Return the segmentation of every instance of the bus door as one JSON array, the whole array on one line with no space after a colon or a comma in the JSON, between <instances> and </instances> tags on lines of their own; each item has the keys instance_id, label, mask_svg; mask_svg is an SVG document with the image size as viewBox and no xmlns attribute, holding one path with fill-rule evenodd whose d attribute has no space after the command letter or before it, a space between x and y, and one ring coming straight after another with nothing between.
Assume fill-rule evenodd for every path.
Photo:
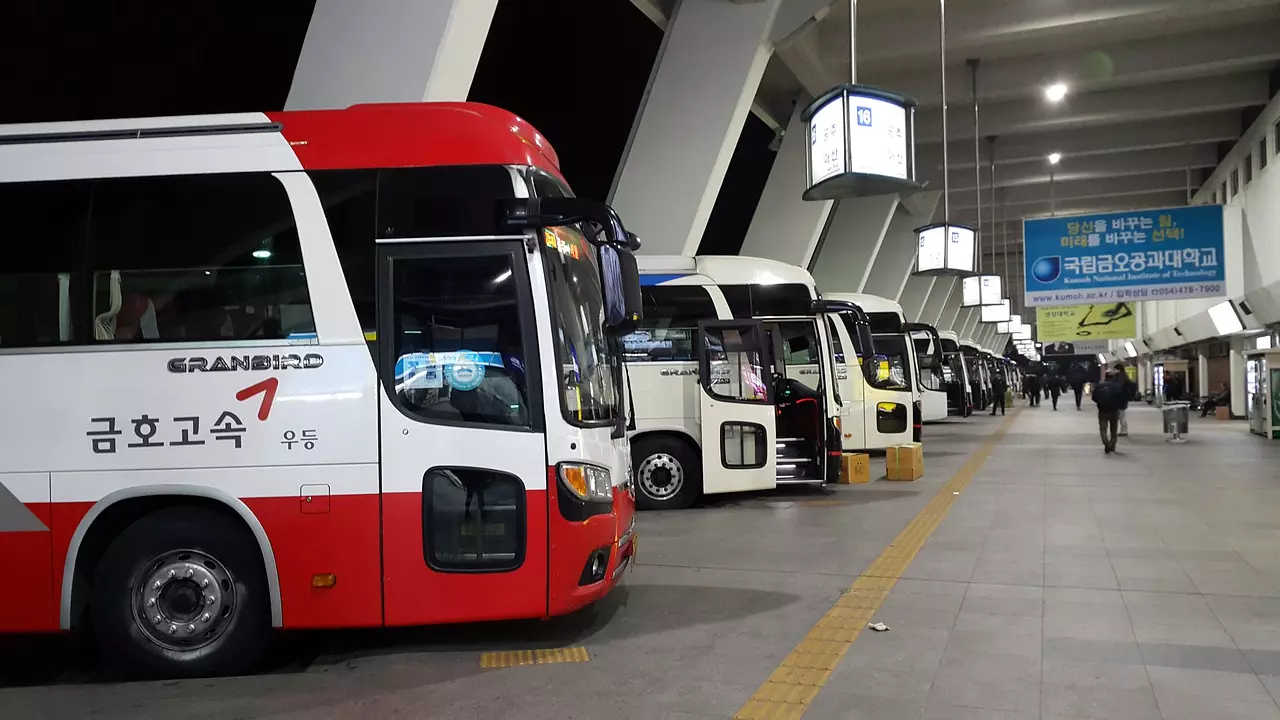
<instances>
[{"instance_id":1,"label":"bus door","mask_svg":"<svg viewBox=\"0 0 1280 720\"><path fill-rule=\"evenodd\" d=\"M703 491L709 494L775 488L777 482L775 411L773 402L775 373L767 337L760 322L745 320L700 321L698 331L701 427L702 443Z\"/></svg>"},{"instance_id":2,"label":"bus door","mask_svg":"<svg viewBox=\"0 0 1280 720\"><path fill-rule=\"evenodd\" d=\"M839 415L841 422L842 449L846 451L860 450L866 447L866 420L863 409L866 391L865 383L862 377L861 362L856 350L856 345L837 315L827 313L828 330L833 340L834 365L839 402Z\"/></svg>"},{"instance_id":3,"label":"bus door","mask_svg":"<svg viewBox=\"0 0 1280 720\"><path fill-rule=\"evenodd\" d=\"M523 242L469 242L379 243L377 261L378 294L377 353L383 389L380 400L384 615L386 625L426 624L545 615L548 601L547 451L541 397L555 394L541 389L535 306Z\"/></svg>"}]
</instances>

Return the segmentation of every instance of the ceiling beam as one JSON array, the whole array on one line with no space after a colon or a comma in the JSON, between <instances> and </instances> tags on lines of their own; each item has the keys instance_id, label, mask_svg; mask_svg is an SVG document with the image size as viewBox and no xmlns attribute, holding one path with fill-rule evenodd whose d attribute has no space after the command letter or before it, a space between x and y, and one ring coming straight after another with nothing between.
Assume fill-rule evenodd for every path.
<instances>
[{"instance_id":1,"label":"ceiling beam","mask_svg":"<svg viewBox=\"0 0 1280 720\"><path fill-rule=\"evenodd\" d=\"M1154 123L1148 120L1096 128L1071 128L1024 136L1015 135L998 138L995 148L997 169L1011 163L1043 162L1050 152L1059 152L1065 157L1111 154L1116 152L1186 146L1190 144L1215 144L1221 142L1233 142L1241 136L1241 118L1237 111L1182 117L1178 122ZM923 143L917 141L917 168L941 168L941 142ZM949 143L951 167L972 167L972 137L966 140L954 140ZM984 141L981 145L981 155L984 168L989 161L989 144Z\"/></svg>"},{"instance_id":2,"label":"ceiling beam","mask_svg":"<svg viewBox=\"0 0 1280 720\"><path fill-rule=\"evenodd\" d=\"M1060 203L1080 200L1148 194L1153 192L1176 191L1185 194L1187 185L1185 171L1168 171L1154 174L1111 176L1085 179L1055 180L1053 188L1054 198ZM1002 189L997 198L997 205L1007 207L1012 211L1019 206L1047 202L1049 198L1049 183L1015 186ZM952 194L951 205L952 210L975 207L974 193ZM983 217L990 215L990 195L984 192L983 201ZM1192 190L1197 189L1193 179Z\"/></svg>"},{"instance_id":3,"label":"ceiling beam","mask_svg":"<svg viewBox=\"0 0 1280 720\"><path fill-rule=\"evenodd\" d=\"M1067 83L1070 94L1263 70L1280 60L1280 21L1256 25L1132 40L1085 51L1078 49L1008 58L981 59L978 69L979 99L983 102L1021 98L1039 98L1045 86L1055 82ZM914 96L924 108L940 105L938 71L934 69L923 68L918 70L886 70L863 73L868 83ZM960 97L967 97L971 82L970 70L963 64L964 57L951 56L958 62L948 68L948 87L956 88Z\"/></svg>"},{"instance_id":4,"label":"ceiling beam","mask_svg":"<svg viewBox=\"0 0 1280 720\"><path fill-rule=\"evenodd\" d=\"M796 41L819 21L826 17L834 0L784 0L776 13L769 40L776 45L786 45Z\"/></svg>"},{"instance_id":5,"label":"ceiling beam","mask_svg":"<svg viewBox=\"0 0 1280 720\"><path fill-rule=\"evenodd\" d=\"M953 57L975 56L990 57L1046 52L1069 44L1103 45L1137 36L1162 36L1278 16L1274 0L1222 0L1215 2L1188 0L1072 0L1068 2L1033 2L1019 1L969 3L947 14L948 49ZM909 3L902 3L904 10L868 18L867 31L859 36L859 63L868 72L875 65L933 61L937 54L936 5L926 17ZM839 28L823 28L826 34L838 34Z\"/></svg>"},{"instance_id":6,"label":"ceiling beam","mask_svg":"<svg viewBox=\"0 0 1280 720\"><path fill-rule=\"evenodd\" d=\"M1184 206L1186 197L1182 190L1174 190L1106 198L1098 198L1050 203L1046 201L1041 203L1028 204L1009 209L1003 222L991 223L984 217L983 228L984 234L994 232L999 239L1002 224L1009 237L1021 238L1021 220L1053 216L1067 216ZM972 224L977 220L972 208L957 210L953 208L952 217L954 222Z\"/></svg>"},{"instance_id":7,"label":"ceiling beam","mask_svg":"<svg viewBox=\"0 0 1280 720\"><path fill-rule=\"evenodd\" d=\"M1270 97L1267 72L1257 72L1217 78L1206 78L1138 87L1094 92L1071 96L1059 104L1050 104L1039 98L1011 100L987 104L981 108L980 131L983 135L1005 136L1092 126L1143 121L1154 125L1178 118L1266 104ZM972 107L957 101L949 106L949 133L952 138L973 138ZM917 115L916 132L917 143L941 141L941 113L924 112Z\"/></svg>"},{"instance_id":8,"label":"ceiling beam","mask_svg":"<svg viewBox=\"0 0 1280 720\"><path fill-rule=\"evenodd\" d=\"M1206 144L1187 148L1172 148L1087 156L1078 158L1066 156L1053 169L1053 179L1058 183L1107 177L1155 174L1186 170L1188 166L1193 170L1218 166L1217 149ZM1050 180L1050 167L1046 161L1038 164L1024 163L996 170L996 188L1007 188L1028 185L1048 184ZM970 169L952 169L950 175L951 197L954 202L966 191L971 195L975 185L974 171ZM937 171L931 175L925 175L931 189L941 189L941 172ZM989 191L989 176L984 167L981 177L983 196Z\"/></svg>"}]
</instances>

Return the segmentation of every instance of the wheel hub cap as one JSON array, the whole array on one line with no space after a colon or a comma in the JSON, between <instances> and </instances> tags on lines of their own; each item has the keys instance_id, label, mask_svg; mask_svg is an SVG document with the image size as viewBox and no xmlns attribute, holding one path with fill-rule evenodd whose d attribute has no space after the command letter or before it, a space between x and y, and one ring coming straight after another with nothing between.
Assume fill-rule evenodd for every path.
<instances>
[{"instance_id":1,"label":"wheel hub cap","mask_svg":"<svg viewBox=\"0 0 1280 720\"><path fill-rule=\"evenodd\" d=\"M153 559L135 581L132 594L135 621L139 629L154 642L168 649L190 651L203 647L214 641L228 626L236 609L235 582L227 569L213 557L199 551L183 550L162 555Z\"/></svg>"},{"instance_id":2,"label":"wheel hub cap","mask_svg":"<svg viewBox=\"0 0 1280 720\"><path fill-rule=\"evenodd\" d=\"M666 499L675 495L681 490L684 480L684 473L681 464L671 455L664 453L656 453L647 457L641 462L637 471L637 480L643 492L651 498L658 500Z\"/></svg>"}]
</instances>

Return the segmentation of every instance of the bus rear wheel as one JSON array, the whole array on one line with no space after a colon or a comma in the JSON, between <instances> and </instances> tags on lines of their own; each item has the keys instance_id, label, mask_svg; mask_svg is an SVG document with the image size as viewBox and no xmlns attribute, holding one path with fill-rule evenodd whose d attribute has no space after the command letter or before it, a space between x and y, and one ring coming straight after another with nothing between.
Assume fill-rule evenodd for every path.
<instances>
[{"instance_id":1,"label":"bus rear wheel","mask_svg":"<svg viewBox=\"0 0 1280 720\"><path fill-rule=\"evenodd\" d=\"M271 632L268 592L258 544L244 528L224 515L203 508L177 507L157 511L135 521L112 542L95 571L91 608L94 630L101 655L109 662L122 662L127 670L149 676L186 677L233 674L247 670L265 651Z\"/></svg>"},{"instance_id":2,"label":"bus rear wheel","mask_svg":"<svg viewBox=\"0 0 1280 720\"><path fill-rule=\"evenodd\" d=\"M632 448L637 508L643 510L672 509L684 509L692 505L701 492L701 473L700 458L689 444L673 437L665 436L655 436L634 441Z\"/></svg>"}]
</instances>

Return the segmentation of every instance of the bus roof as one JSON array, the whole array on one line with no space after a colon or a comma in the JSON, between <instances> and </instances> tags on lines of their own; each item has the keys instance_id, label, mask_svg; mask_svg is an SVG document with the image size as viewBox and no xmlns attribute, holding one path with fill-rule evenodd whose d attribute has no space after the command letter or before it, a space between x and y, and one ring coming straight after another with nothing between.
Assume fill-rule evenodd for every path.
<instances>
[{"instance_id":1,"label":"bus roof","mask_svg":"<svg viewBox=\"0 0 1280 720\"><path fill-rule=\"evenodd\" d=\"M814 295L816 287L811 274L806 270L797 266L769 259L739 256L712 256L638 255L637 260L641 276L656 276L671 280L687 275L703 275L716 285L751 285L804 284Z\"/></svg>"},{"instance_id":2,"label":"bus roof","mask_svg":"<svg viewBox=\"0 0 1280 720\"><path fill-rule=\"evenodd\" d=\"M901 321L903 314L900 304L885 297L862 293L823 293L824 298L854 302L860 306L865 313L895 313Z\"/></svg>"},{"instance_id":3,"label":"bus roof","mask_svg":"<svg viewBox=\"0 0 1280 720\"><path fill-rule=\"evenodd\" d=\"M524 120L510 112L480 103L386 103L356 105L345 109L119 119L70 122L0 125L0 166L9 165L0 181L128 175L297 170L361 169L461 165L507 165L536 167L562 179L558 156L546 138Z\"/></svg>"}]
</instances>

